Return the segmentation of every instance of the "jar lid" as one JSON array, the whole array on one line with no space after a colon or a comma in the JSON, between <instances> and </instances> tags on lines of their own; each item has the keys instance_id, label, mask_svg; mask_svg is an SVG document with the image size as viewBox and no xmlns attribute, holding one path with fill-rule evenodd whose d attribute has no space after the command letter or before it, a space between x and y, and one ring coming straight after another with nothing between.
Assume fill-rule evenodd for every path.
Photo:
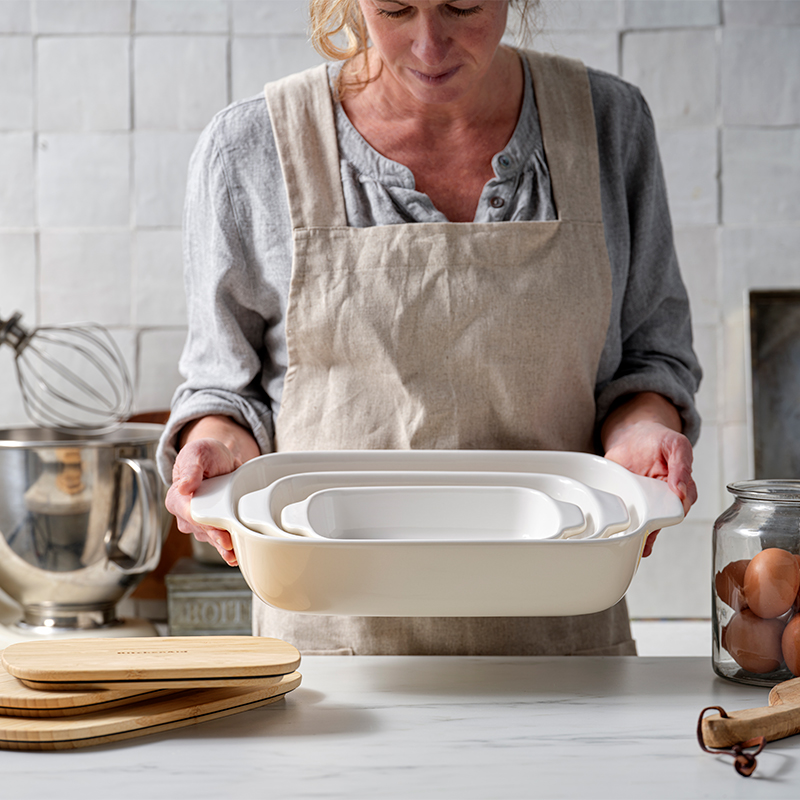
<instances>
[{"instance_id":1,"label":"jar lid","mask_svg":"<svg viewBox=\"0 0 800 800\"><path fill-rule=\"evenodd\" d=\"M783 502L796 503L800 502L800 480L790 479L765 479L761 480L740 481L732 483L727 486L728 491L741 498L773 502Z\"/></svg>"}]
</instances>

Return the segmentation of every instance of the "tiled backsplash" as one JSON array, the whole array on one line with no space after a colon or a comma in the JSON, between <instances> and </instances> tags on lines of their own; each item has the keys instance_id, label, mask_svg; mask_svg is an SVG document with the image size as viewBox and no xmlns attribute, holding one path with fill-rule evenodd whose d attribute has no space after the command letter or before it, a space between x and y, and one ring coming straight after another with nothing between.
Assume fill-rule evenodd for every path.
<instances>
[{"instance_id":1,"label":"tiled backsplash","mask_svg":"<svg viewBox=\"0 0 800 800\"><path fill-rule=\"evenodd\" d=\"M0 316L19 309L27 324L92 320L110 326L127 358L135 381L137 411L166 407L179 380L177 363L184 337L186 316L182 290L180 227L186 165L197 135L215 112L231 101L258 93L264 82L320 62L306 39L306 0L0 0ZM666 173L680 259L692 302L697 350L706 373L698 400L705 424L695 455L700 498L687 522L662 534L653 558L644 561L628 597L632 613L639 616L694 617L709 614L710 538L713 520L728 503L725 483L753 476L748 431L747 321L745 299L749 288L800 288L800 0L543 0L542 29L532 46L582 58L587 64L622 76L641 87L655 117ZM0 426L25 423L9 352L0 352Z\"/></svg>"}]
</instances>

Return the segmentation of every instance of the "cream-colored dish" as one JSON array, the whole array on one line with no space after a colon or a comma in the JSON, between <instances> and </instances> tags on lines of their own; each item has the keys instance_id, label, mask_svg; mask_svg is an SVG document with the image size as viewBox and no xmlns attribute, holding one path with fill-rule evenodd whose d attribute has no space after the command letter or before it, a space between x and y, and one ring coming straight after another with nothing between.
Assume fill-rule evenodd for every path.
<instances>
[{"instance_id":1,"label":"cream-colored dish","mask_svg":"<svg viewBox=\"0 0 800 800\"><path fill-rule=\"evenodd\" d=\"M583 512L586 522L584 528L567 530L564 535L570 538L588 538L608 536L625 530L631 522L627 506L619 496L590 487L574 478L556 474L513 472L414 470L391 470L305 472L282 477L255 491L247 493L238 500L237 519L251 529L270 535L289 535L282 528L281 519L284 506L305 500L316 492L332 488L387 486L466 486L471 485L525 487L543 492L556 500L577 505Z\"/></svg>"},{"instance_id":2,"label":"cream-colored dish","mask_svg":"<svg viewBox=\"0 0 800 800\"><path fill-rule=\"evenodd\" d=\"M585 530L586 522L582 512L576 505L559 501L536 489L508 486L359 486L322 489L303 501L285 506L281 514L282 530L302 535L341 540L466 541L489 542L550 539Z\"/></svg>"},{"instance_id":3,"label":"cream-colored dish","mask_svg":"<svg viewBox=\"0 0 800 800\"><path fill-rule=\"evenodd\" d=\"M547 451L328 451L270 454L249 461L233 473L204 481L191 503L194 521L226 529L231 533L242 574L252 590L263 601L278 608L301 613L376 616L557 616L594 613L609 607L624 596L636 572L646 537L650 532L682 521L682 504L663 482L638 476L607 460L589 454ZM384 470L516 472L547 473L571 477L595 489L620 496L628 509L631 525L623 532L601 539L491 542L336 541L305 538L274 530L272 536L253 531L239 520L236 510L241 497L271 484L280 478L305 472L378 471Z\"/></svg>"}]
</instances>

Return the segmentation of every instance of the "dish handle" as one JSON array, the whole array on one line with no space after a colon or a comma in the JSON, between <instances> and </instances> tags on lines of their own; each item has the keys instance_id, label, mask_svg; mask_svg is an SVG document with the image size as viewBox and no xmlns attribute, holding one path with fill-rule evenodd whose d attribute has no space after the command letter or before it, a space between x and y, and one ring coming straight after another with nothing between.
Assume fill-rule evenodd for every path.
<instances>
[{"instance_id":1,"label":"dish handle","mask_svg":"<svg viewBox=\"0 0 800 800\"><path fill-rule=\"evenodd\" d=\"M649 532L680 523L684 518L683 506L681 500L669 487L664 481L631 473L632 477L640 486L646 502L647 510L646 519Z\"/></svg>"},{"instance_id":2,"label":"dish handle","mask_svg":"<svg viewBox=\"0 0 800 800\"><path fill-rule=\"evenodd\" d=\"M192 518L196 523L228 530L236 520L234 504L232 498L232 488L233 482L230 474L204 479L190 502L190 511Z\"/></svg>"}]
</instances>

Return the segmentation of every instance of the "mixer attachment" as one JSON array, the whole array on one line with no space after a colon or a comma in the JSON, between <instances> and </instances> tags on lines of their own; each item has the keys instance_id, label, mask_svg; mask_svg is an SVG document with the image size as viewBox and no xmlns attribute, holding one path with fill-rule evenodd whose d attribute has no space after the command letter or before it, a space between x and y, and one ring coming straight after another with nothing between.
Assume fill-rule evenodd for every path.
<instances>
[{"instance_id":1,"label":"mixer attachment","mask_svg":"<svg viewBox=\"0 0 800 800\"><path fill-rule=\"evenodd\" d=\"M7 320L0 319L0 345L7 344L14 349L17 377L26 414L37 425L68 432L102 433L118 427L130 414L133 397L132 385L122 356L110 333L103 327L93 323L41 326L30 331L20 324L21 314L16 312Z\"/></svg>"}]
</instances>

